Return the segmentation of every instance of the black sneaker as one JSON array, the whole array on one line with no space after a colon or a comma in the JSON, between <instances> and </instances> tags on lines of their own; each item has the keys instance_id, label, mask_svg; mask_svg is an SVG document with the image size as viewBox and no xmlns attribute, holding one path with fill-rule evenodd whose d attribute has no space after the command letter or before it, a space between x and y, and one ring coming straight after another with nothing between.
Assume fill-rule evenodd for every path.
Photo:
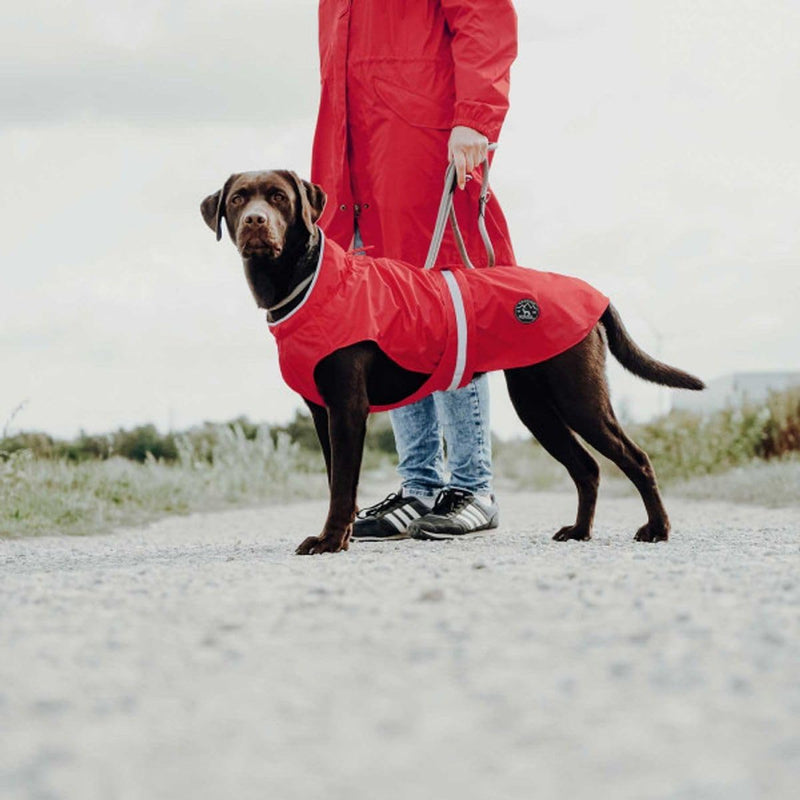
<instances>
[{"instance_id":1,"label":"black sneaker","mask_svg":"<svg viewBox=\"0 0 800 800\"><path fill-rule=\"evenodd\" d=\"M445 539L475 534L498 526L499 518L499 510L492 496L492 504L488 509L468 491L452 488L440 492L431 511L409 525L408 535L417 539Z\"/></svg>"},{"instance_id":2,"label":"black sneaker","mask_svg":"<svg viewBox=\"0 0 800 800\"><path fill-rule=\"evenodd\" d=\"M408 529L409 524L429 512L429 508L423 502L414 497L406 497L393 492L380 502L359 512L353 526L352 541L382 541L409 538Z\"/></svg>"}]
</instances>

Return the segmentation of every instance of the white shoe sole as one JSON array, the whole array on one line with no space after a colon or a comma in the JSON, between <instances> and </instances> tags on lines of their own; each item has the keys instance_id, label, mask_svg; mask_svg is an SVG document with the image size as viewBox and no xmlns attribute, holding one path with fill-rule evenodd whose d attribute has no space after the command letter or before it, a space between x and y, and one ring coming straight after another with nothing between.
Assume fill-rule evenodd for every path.
<instances>
[{"instance_id":1,"label":"white shoe sole","mask_svg":"<svg viewBox=\"0 0 800 800\"><path fill-rule=\"evenodd\" d=\"M351 536L350 542L374 542L393 541L407 539L411 538L408 533L404 532L405 533L399 533L387 536L358 536L360 537Z\"/></svg>"},{"instance_id":2,"label":"white shoe sole","mask_svg":"<svg viewBox=\"0 0 800 800\"><path fill-rule=\"evenodd\" d=\"M414 530L409 534L411 538L422 540L442 540L472 538L497 529L498 525L486 525L488 526L462 533L453 533L433 532L423 529L418 528Z\"/></svg>"}]
</instances>

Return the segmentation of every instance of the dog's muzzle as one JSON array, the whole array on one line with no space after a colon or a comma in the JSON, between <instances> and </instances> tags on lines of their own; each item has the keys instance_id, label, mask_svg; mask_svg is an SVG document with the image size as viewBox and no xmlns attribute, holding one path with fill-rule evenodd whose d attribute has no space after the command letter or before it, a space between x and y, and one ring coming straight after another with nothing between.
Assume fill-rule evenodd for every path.
<instances>
[{"instance_id":1,"label":"dog's muzzle","mask_svg":"<svg viewBox=\"0 0 800 800\"><path fill-rule=\"evenodd\" d=\"M282 237L279 232L280 224L276 225L276 220L271 218L272 214L270 209L263 203L251 203L244 211L240 219L237 236L237 246L242 256L247 257L255 255L277 258L283 251Z\"/></svg>"},{"instance_id":2,"label":"dog's muzzle","mask_svg":"<svg viewBox=\"0 0 800 800\"><path fill-rule=\"evenodd\" d=\"M283 249L281 245L270 236L267 231L261 230L246 231L241 232L238 238L238 248L242 256L247 257L256 255L276 258L281 255Z\"/></svg>"}]
</instances>

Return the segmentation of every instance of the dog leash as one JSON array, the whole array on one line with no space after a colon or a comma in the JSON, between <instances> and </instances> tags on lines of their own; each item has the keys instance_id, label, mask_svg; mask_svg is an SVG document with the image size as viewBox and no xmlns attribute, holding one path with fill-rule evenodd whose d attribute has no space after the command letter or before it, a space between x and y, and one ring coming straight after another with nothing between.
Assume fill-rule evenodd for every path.
<instances>
[{"instance_id":1,"label":"dog leash","mask_svg":"<svg viewBox=\"0 0 800 800\"><path fill-rule=\"evenodd\" d=\"M445 173L444 187L431 242L425 263L424 269L432 269L440 250L448 217L450 222L461 258L467 268L474 268L467 251L459 226L453 202L453 198L456 186L456 171L455 162L450 162ZM484 158L482 165L482 179L479 199L478 226L487 253L488 263L490 267L495 265L495 254L485 223L485 210L489 195L489 158ZM497 148L497 143L490 143L487 150L492 151Z\"/></svg>"},{"instance_id":2,"label":"dog leash","mask_svg":"<svg viewBox=\"0 0 800 800\"><path fill-rule=\"evenodd\" d=\"M424 267L430 270L434 265L440 250L446 225L449 218L459 252L466 268L475 269L468 255L458 222L453 202L453 198L456 186L456 168L454 162L450 162L445 172L444 187L433 235ZM494 249L485 224L485 210L489 195L489 164L488 157L482 161L482 180L479 198L478 221L479 231L487 253L488 266L495 266L495 256ZM266 309L269 314L287 305L308 287L314 277L314 273L299 283L292 292L279 303ZM497 149L497 143L488 143L488 152ZM359 252L364 248L358 248Z\"/></svg>"}]
</instances>

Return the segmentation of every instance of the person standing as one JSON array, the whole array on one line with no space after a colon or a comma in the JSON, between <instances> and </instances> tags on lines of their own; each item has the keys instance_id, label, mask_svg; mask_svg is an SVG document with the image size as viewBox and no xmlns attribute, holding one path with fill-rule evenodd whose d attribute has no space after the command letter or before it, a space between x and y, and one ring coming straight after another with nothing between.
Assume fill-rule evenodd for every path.
<instances>
[{"instance_id":1,"label":"person standing","mask_svg":"<svg viewBox=\"0 0 800 800\"><path fill-rule=\"evenodd\" d=\"M487 155L488 143L497 141L508 108L509 70L517 52L517 17L511 0L319 0L320 104L313 149L311 178L325 189L329 199L319 222L326 235L343 247L366 246L372 256L398 259L423 267L434 227L448 159L456 163L458 189L454 201L469 257L476 266L486 266L486 255L476 225L480 179L468 181ZM390 412L399 457L400 491L360 513L353 530L354 540L371 541L415 536L431 538L458 536L497 527L499 514L492 487L488 378L483 374L461 389L438 393ZM499 264L516 264L505 219L493 195L486 206L486 224ZM435 266L459 268L462 262L452 232L448 228ZM447 446L448 479L444 466L442 434Z\"/></svg>"}]
</instances>

